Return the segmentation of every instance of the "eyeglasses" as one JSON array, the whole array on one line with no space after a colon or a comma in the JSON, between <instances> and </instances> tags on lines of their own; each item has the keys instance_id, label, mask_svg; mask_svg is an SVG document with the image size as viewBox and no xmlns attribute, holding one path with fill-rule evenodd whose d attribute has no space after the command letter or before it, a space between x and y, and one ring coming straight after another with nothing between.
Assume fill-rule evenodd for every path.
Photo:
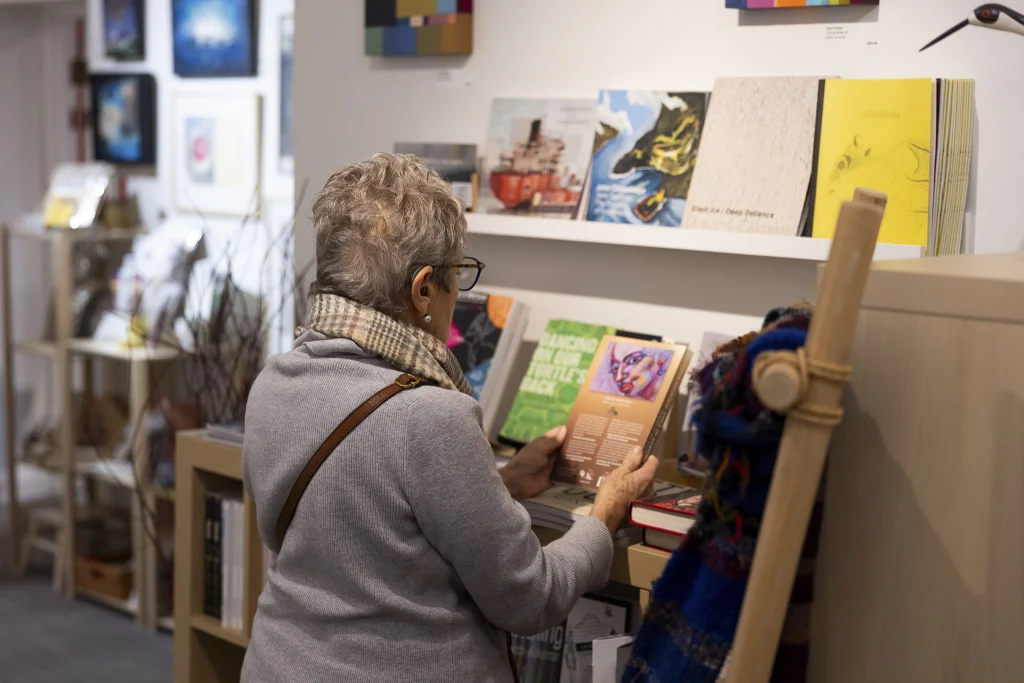
<instances>
[{"instance_id":1,"label":"eyeglasses","mask_svg":"<svg viewBox=\"0 0 1024 683\"><path fill-rule=\"evenodd\" d=\"M462 263L434 266L437 268L451 268L456 269L458 287L460 291L469 291L474 288L478 281L481 273L485 265L477 259L472 257L465 257Z\"/></svg>"}]
</instances>

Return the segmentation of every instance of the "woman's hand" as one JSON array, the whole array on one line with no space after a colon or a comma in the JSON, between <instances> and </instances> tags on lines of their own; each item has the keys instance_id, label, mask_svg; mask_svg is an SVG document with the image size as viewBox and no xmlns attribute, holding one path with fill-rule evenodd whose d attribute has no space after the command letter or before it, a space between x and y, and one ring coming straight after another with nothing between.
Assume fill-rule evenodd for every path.
<instances>
[{"instance_id":1,"label":"woman's hand","mask_svg":"<svg viewBox=\"0 0 1024 683\"><path fill-rule=\"evenodd\" d=\"M500 471L501 476L512 497L517 500L532 498L542 493L550 487L550 476L556 456L567 435L565 425L552 429L523 447Z\"/></svg>"},{"instance_id":2,"label":"woman's hand","mask_svg":"<svg viewBox=\"0 0 1024 683\"><path fill-rule=\"evenodd\" d=\"M643 461L642 448L636 445L630 452L620 466L605 477L599 489L590 515L603 521L613 536L627 515L631 501L651 494L652 484L659 465L658 459L652 455Z\"/></svg>"}]
</instances>

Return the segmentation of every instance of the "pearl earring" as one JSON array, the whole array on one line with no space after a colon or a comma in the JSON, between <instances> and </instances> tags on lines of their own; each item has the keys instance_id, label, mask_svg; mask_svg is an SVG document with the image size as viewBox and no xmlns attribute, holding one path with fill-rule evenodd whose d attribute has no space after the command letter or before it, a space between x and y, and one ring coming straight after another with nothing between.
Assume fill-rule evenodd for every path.
<instances>
[{"instance_id":1,"label":"pearl earring","mask_svg":"<svg viewBox=\"0 0 1024 683\"><path fill-rule=\"evenodd\" d=\"M426 314L424 317L424 321L429 324L432 320L432 316L430 314Z\"/></svg>"}]
</instances>

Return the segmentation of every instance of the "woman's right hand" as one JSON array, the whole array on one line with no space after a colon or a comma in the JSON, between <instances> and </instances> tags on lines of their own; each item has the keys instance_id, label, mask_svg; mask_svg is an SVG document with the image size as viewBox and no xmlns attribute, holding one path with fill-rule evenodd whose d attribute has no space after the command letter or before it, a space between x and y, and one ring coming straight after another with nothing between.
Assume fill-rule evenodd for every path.
<instances>
[{"instance_id":1,"label":"woman's right hand","mask_svg":"<svg viewBox=\"0 0 1024 683\"><path fill-rule=\"evenodd\" d=\"M613 536L627 515L631 501L651 494L652 484L659 465L658 458L652 455L644 461L641 446L635 446L630 452L619 467L607 475L601 484L592 507L591 516L600 519L606 525Z\"/></svg>"}]
</instances>

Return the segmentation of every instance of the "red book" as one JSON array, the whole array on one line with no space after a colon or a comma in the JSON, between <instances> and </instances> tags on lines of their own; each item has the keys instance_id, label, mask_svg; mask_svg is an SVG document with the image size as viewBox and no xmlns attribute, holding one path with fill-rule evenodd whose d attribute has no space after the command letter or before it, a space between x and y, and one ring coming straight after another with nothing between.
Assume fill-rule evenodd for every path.
<instances>
[{"instance_id":1,"label":"red book","mask_svg":"<svg viewBox=\"0 0 1024 683\"><path fill-rule=\"evenodd\" d=\"M697 489L678 487L651 497L632 501L630 512L630 522L638 526L683 536L694 523L701 495Z\"/></svg>"}]
</instances>

